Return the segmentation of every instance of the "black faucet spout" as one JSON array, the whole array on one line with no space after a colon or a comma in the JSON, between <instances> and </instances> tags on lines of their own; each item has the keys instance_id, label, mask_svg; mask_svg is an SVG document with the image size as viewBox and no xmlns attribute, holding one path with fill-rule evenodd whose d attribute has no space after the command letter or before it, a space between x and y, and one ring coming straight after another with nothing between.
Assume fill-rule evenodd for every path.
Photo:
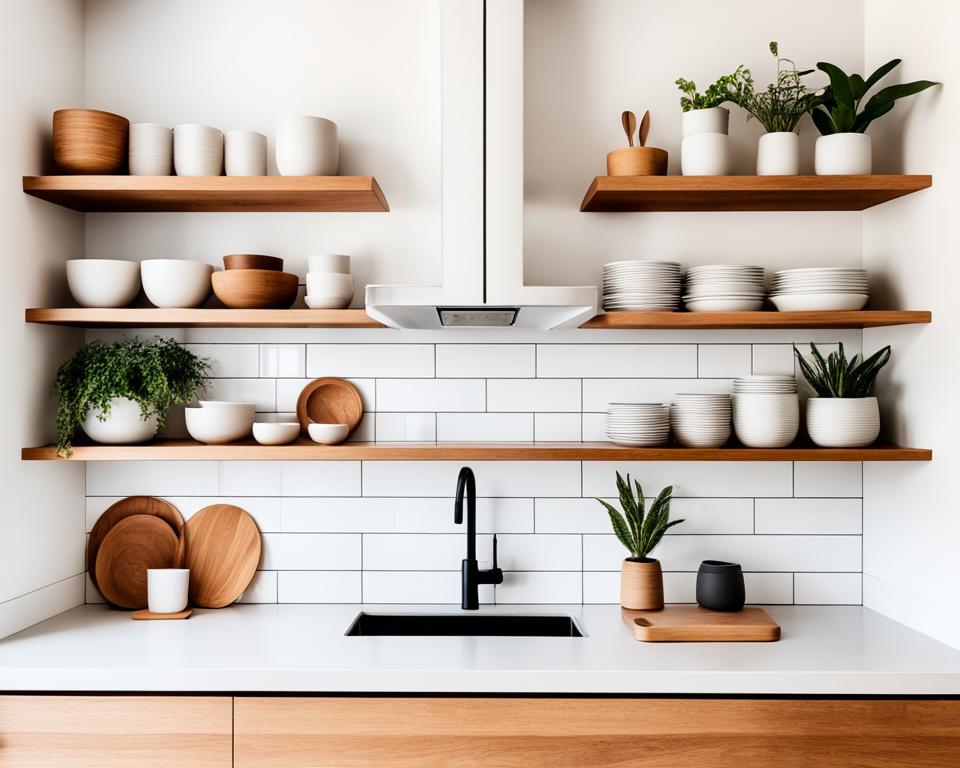
<instances>
[{"instance_id":1,"label":"black faucet spout","mask_svg":"<svg viewBox=\"0 0 960 768\"><path fill-rule=\"evenodd\" d=\"M462 524L464 519L463 506L466 497L467 542L466 557L462 562L462 608L466 610L476 610L479 606L478 584L499 584L503 582L503 573L497 566L497 543L495 534L493 541L493 568L489 570L480 570L476 556L476 483L473 471L468 467L463 467L459 472L454 509L454 520L456 524Z\"/></svg>"}]
</instances>

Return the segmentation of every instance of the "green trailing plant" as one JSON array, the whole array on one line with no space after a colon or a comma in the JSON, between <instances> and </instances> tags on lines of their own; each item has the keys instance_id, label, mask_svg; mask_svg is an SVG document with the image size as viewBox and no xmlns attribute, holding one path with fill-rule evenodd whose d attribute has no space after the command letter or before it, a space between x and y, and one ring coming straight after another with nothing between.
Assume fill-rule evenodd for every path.
<instances>
[{"instance_id":1,"label":"green trailing plant","mask_svg":"<svg viewBox=\"0 0 960 768\"><path fill-rule=\"evenodd\" d=\"M822 135L830 135L836 133L864 133L871 122L891 111L896 101L920 92L939 83L923 80L889 86L877 92L863 105L863 100L870 89L901 63L901 59L893 59L882 66L865 79L859 74L848 75L838 66L824 62L817 63L817 68L828 75L830 82L817 97L812 107L811 114L813 121Z\"/></svg>"},{"instance_id":2,"label":"green trailing plant","mask_svg":"<svg viewBox=\"0 0 960 768\"><path fill-rule=\"evenodd\" d=\"M851 360L847 361L842 342L837 350L824 358L814 343L810 343L813 364L806 360L795 346L794 352L803 375L821 398L862 398L870 396L877 375L890 359L891 347L887 346L865 359L858 353Z\"/></svg>"},{"instance_id":3,"label":"green trailing plant","mask_svg":"<svg viewBox=\"0 0 960 768\"><path fill-rule=\"evenodd\" d=\"M54 388L59 400L56 423L58 452L63 456L70 455L72 437L82 424L89 409L98 409L98 419L105 421L110 411L110 401L114 398L128 398L138 404L144 421L155 416L161 427L172 404L188 403L204 392L210 364L172 340L159 337L147 342L134 338L106 344L98 340L82 346L57 371Z\"/></svg>"},{"instance_id":4,"label":"green trailing plant","mask_svg":"<svg viewBox=\"0 0 960 768\"><path fill-rule=\"evenodd\" d=\"M683 522L683 520L669 520L672 485L663 489L650 507L649 513L645 513L645 499L639 482L634 481L636 496L631 486L629 473L625 481L619 472L616 472L617 486L622 513L609 503L601 499L595 499L604 506L608 512L614 533L630 554L630 559L645 560L658 544L668 529Z\"/></svg>"},{"instance_id":5,"label":"green trailing plant","mask_svg":"<svg viewBox=\"0 0 960 768\"><path fill-rule=\"evenodd\" d=\"M746 79L743 91L738 103L748 114L748 120L755 117L767 132L791 132L795 131L800 119L809 112L814 103L815 93L807 88L800 78L813 73L812 69L798 70L794 61L780 56L777 41L769 43L769 50L776 60L777 74L775 82L769 84L764 90L756 91L751 77Z\"/></svg>"},{"instance_id":6,"label":"green trailing plant","mask_svg":"<svg viewBox=\"0 0 960 768\"><path fill-rule=\"evenodd\" d=\"M680 77L674 82L683 94L680 100L682 112L715 107L727 102L731 102L739 104L748 85L752 84L751 71L741 64L734 72L722 76L714 83L708 87L704 93L699 93L695 82Z\"/></svg>"}]
</instances>

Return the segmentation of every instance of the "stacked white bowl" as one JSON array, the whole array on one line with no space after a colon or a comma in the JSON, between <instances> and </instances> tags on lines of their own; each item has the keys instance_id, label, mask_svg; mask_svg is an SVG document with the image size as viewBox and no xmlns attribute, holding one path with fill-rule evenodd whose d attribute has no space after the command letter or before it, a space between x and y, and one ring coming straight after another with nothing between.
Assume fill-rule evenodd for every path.
<instances>
[{"instance_id":1,"label":"stacked white bowl","mask_svg":"<svg viewBox=\"0 0 960 768\"><path fill-rule=\"evenodd\" d=\"M249 130L233 130L227 132L224 137L225 172L227 176L267 176L267 138L264 134Z\"/></svg>"},{"instance_id":2,"label":"stacked white bowl","mask_svg":"<svg viewBox=\"0 0 960 768\"><path fill-rule=\"evenodd\" d=\"M862 309L866 304L869 296L867 271L863 269L823 267L782 270L775 273L769 298L780 311L841 311Z\"/></svg>"},{"instance_id":3,"label":"stacked white bowl","mask_svg":"<svg viewBox=\"0 0 960 768\"><path fill-rule=\"evenodd\" d=\"M606 419L606 430L608 439L615 443L628 446L647 447L661 445L668 441L670 430L670 406L662 404L618 403L609 403Z\"/></svg>"},{"instance_id":4,"label":"stacked white bowl","mask_svg":"<svg viewBox=\"0 0 960 768\"><path fill-rule=\"evenodd\" d=\"M689 447L707 448L720 447L727 443L731 435L731 417L732 407L730 394L721 394L682 393L676 395L671 410L671 426L674 437L682 445Z\"/></svg>"},{"instance_id":5,"label":"stacked white bowl","mask_svg":"<svg viewBox=\"0 0 960 768\"><path fill-rule=\"evenodd\" d=\"M305 302L310 309L340 309L349 307L354 295L354 286L350 268L350 256L342 254L316 254L308 257L309 271L306 277L306 290Z\"/></svg>"},{"instance_id":6,"label":"stacked white bowl","mask_svg":"<svg viewBox=\"0 0 960 768\"><path fill-rule=\"evenodd\" d=\"M223 169L223 134L217 128L195 124L181 124L174 127L174 166L178 176L220 176Z\"/></svg>"},{"instance_id":7,"label":"stacked white bowl","mask_svg":"<svg viewBox=\"0 0 960 768\"><path fill-rule=\"evenodd\" d=\"M151 123L132 123L129 128L129 175L148 176L166 176L171 174L173 154L173 134L171 129L165 126Z\"/></svg>"},{"instance_id":8,"label":"stacked white bowl","mask_svg":"<svg viewBox=\"0 0 960 768\"><path fill-rule=\"evenodd\" d=\"M754 375L734 379L733 410L734 429L737 437L744 446L756 448L780 448L788 446L795 440L799 427L799 405L796 380L793 376L777 375Z\"/></svg>"},{"instance_id":9,"label":"stacked white bowl","mask_svg":"<svg viewBox=\"0 0 960 768\"><path fill-rule=\"evenodd\" d=\"M605 264L603 268L603 309L607 311L675 311L678 307L682 281L679 263L670 261L621 261Z\"/></svg>"},{"instance_id":10,"label":"stacked white bowl","mask_svg":"<svg viewBox=\"0 0 960 768\"><path fill-rule=\"evenodd\" d=\"M688 268L683 300L687 310L694 312L756 311L762 308L765 294L763 268L759 266L735 265L709 265Z\"/></svg>"}]
</instances>

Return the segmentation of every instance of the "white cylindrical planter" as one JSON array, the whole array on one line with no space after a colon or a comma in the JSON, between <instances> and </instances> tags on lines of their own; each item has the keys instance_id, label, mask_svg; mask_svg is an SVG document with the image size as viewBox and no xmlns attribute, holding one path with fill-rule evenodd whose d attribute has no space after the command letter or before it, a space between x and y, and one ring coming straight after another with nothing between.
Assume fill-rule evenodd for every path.
<instances>
[{"instance_id":1,"label":"white cylindrical planter","mask_svg":"<svg viewBox=\"0 0 960 768\"><path fill-rule=\"evenodd\" d=\"M107 444L132 444L145 442L153 438L158 428L156 415L145 421L142 418L139 404L127 398L113 398L110 402L110 409L105 421L101 421L98 417L100 413L99 409L89 409L83 422L83 430L93 442Z\"/></svg>"},{"instance_id":2,"label":"white cylindrical planter","mask_svg":"<svg viewBox=\"0 0 960 768\"><path fill-rule=\"evenodd\" d=\"M758 144L757 167L757 175L761 176L780 175L797 175L799 171L799 135L794 132L771 132L761 136Z\"/></svg>"},{"instance_id":3,"label":"white cylindrical planter","mask_svg":"<svg viewBox=\"0 0 960 768\"><path fill-rule=\"evenodd\" d=\"M815 397L807 400L806 426L811 440L818 446L832 448L850 448L867 446L876 441L880 431L880 417L877 397L855 398L831 398Z\"/></svg>"},{"instance_id":4,"label":"white cylindrical planter","mask_svg":"<svg viewBox=\"0 0 960 768\"><path fill-rule=\"evenodd\" d=\"M713 108L691 110L682 114L682 132L683 138L700 133L713 133L728 134L730 111L723 107L711 107Z\"/></svg>"},{"instance_id":5,"label":"white cylindrical planter","mask_svg":"<svg viewBox=\"0 0 960 768\"><path fill-rule=\"evenodd\" d=\"M870 136L862 133L837 133L818 137L815 147L815 171L817 175L869 175L872 171L872 153Z\"/></svg>"},{"instance_id":6,"label":"white cylindrical planter","mask_svg":"<svg viewBox=\"0 0 960 768\"><path fill-rule=\"evenodd\" d=\"M733 398L733 414L734 430L738 439L744 446L754 448L782 448L791 444L796 438L799 428L799 402L796 394L752 393L736 393Z\"/></svg>"},{"instance_id":7,"label":"white cylindrical planter","mask_svg":"<svg viewBox=\"0 0 960 768\"><path fill-rule=\"evenodd\" d=\"M265 176L267 172L267 137L263 134L248 130L233 130L226 133L224 138L225 146L225 170L227 176Z\"/></svg>"},{"instance_id":8,"label":"white cylindrical planter","mask_svg":"<svg viewBox=\"0 0 960 768\"><path fill-rule=\"evenodd\" d=\"M728 135L721 133L699 133L683 138L681 146L681 174L687 176L715 176L730 175L732 171L732 161Z\"/></svg>"},{"instance_id":9,"label":"white cylindrical planter","mask_svg":"<svg viewBox=\"0 0 960 768\"><path fill-rule=\"evenodd\" d=\"M337 124L332 121L314 116L297 115L280 118L276 139L276 159L278 171L282 176L328 176L337 174L339 167L339 154Z\"/></svg>"}]
</instances>

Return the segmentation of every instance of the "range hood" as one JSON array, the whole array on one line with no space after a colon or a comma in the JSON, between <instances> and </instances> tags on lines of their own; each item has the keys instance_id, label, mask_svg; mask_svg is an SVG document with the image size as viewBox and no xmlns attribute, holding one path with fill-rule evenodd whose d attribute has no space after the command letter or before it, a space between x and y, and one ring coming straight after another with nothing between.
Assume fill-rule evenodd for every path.
<instances>
[{"instance_id":1,"label":"range hood","mask_svg":"<svg viewBox=\"0 0 960 768\"><path fill-rule=\"evenodd\" d=\"M374 319L394 328L425 329L476 327L505 327L541 329L580 325L597 312L597 287L528 286L523 283L523 0L464 0L454 3L439 0L441 39L442 115L441 286L367 285L365 310Z\"/></svg>"}]
</instances>

